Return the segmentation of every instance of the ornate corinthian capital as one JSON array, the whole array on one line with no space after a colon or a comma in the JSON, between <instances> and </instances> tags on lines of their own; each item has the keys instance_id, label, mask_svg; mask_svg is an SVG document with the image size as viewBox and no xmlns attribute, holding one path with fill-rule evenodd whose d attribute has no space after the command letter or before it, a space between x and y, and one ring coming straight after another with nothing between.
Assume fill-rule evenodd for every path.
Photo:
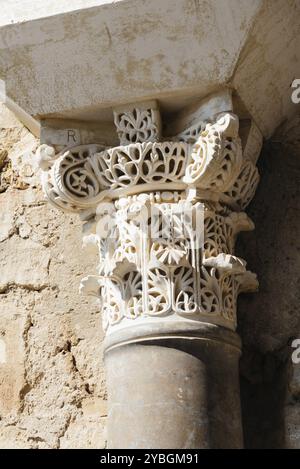
<instances>
[{"instance_id":1,"label":"ornate corinthian capital","mask_svg":"<svg viewBox=\"0 0 300 469\"><path fill-rule=\"evenodd\" d=\"M96 296L100 300L105 330L110 331L115 328L175 319L179 321L199 321L223 326L232 330L236 328L236 299L241 291L251 291L257 288L256 276L246 270L246 262L234 255L234 247L237 233L253 229L253 224L243 211L253 197L259 179L249 140L242 144L239 134L239 119L235 114L228 112L219 113L211 120L197 122L176 136L169 138L161 137L161 121L157 107L145 106L116 110L114 116L121 145L113 148L90 144L69 148L58 154L43 144L39 150L39 159L43 174L43 188L50 202L60 209L78 212L84 220L84 243L96 246L100 257L99 275L86 277L81 284L82 291Z\"/></svg>"}]
</instances>

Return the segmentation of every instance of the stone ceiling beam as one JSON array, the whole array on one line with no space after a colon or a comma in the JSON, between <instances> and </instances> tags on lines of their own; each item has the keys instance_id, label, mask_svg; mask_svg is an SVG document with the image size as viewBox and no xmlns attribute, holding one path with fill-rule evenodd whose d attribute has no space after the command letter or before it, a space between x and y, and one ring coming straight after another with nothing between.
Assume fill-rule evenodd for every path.
<instances>
[{"instance_id":1,"label":"stone ceiling beam","mask_svg":"<svg viewBox=\"0 0 300 469\"><path fill-rule=\"evenodd\" d=\"M87 2L76 1L72 12L66 2L43 2L43 9L31 10L27 1L23 14L20 7L22 2L9 2L0 30L0 76L6 83L7 95L28 114L38 119L55 118L102 121L113 121L112 108L119 105L156 98L164 114L177 112L186 106L225 86L233 89L267 139L282 122L291 118L298 111L291 101L291 82L298 77L300 67L297 52L300 46L299 20L300 16L300 3L294 0L231 0L226 2L197 0L147 0L123 0L115 1L91 0Z\"/></svg>"}]
</instances>

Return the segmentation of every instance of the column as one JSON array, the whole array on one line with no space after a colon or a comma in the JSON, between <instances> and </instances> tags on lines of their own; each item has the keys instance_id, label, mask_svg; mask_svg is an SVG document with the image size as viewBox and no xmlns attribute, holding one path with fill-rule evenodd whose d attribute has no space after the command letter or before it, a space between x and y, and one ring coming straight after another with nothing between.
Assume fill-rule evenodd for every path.
<instances>
[{"instance_id":1,"label":"column","mask_svg":"<svg viewBox=\"0 0 300 469\"><path fill-rule=\"evenodd\" d=\"M43 188L50 202L60 209L79 212L83 222L84 244L96 249L99 257L98 276L86 276L81 282L81 292L96 296L101 309L106 337L104 347L109 401L108 430L108 448L241 448L243 444L240 407L238 363L241 351L240 339L236 333L236 303L239 292L254 291L257 287L256 275L246 270L246 262L233 254L236 236L241 231L254 229L253 223L243 210L253 197L259 178L255 164L261 147L261 136L253 121L242 122L240 133L238 116L209 99L209 112L204 120L200 109L191 116L188 126L174 136L166 137L157 102L153 101L120 107L114 110L114 121L121 145L112 148L92 144L66 148L59 153L49 146L41 145L37 155L43 172Z\"/></svg>"}]
</instances>

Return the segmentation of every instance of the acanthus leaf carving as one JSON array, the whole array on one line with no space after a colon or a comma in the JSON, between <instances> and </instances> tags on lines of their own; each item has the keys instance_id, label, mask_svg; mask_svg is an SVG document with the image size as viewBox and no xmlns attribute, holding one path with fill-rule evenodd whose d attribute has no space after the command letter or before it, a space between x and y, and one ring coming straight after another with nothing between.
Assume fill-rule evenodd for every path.
<instances>
[{"instance_id":1,"label":"acanthus leaf carving","mask_svg":"<svg viewBox=\"0 0 300 469\"><path fill-rule=\"evenodd\" d=\"M116 225L112 224L105 240L99 238L99 251L100 255L99 278L96 284L101 299L105 325L108 329L115 324L134 319L152 317L164 317L172 315L197 320L205 320L234 329L236 324L236 299L240 291L257 289L256 277L247 271L245 262L231 253L234 248L235 235L242 229L249 229L250 222L245 214L230 212L220 204L204 204L204 220L212 220L212 224L204 224L204 242L199 246L186 235L186 227L173 206L179 202L163 200L163 194L141 194L116 201L114 205L116 213L113 217ZM131 206L135 214L146 206L150 214L159 212L168 217L166 225L170 236L157 230L157 217L137 219L131 217ZM193 200L191 221L195 224L195 215L199 202ZM153 221L154 237L149 222ZM160 228L163 219L159 223Z\"/></svg>"}]
</instances>

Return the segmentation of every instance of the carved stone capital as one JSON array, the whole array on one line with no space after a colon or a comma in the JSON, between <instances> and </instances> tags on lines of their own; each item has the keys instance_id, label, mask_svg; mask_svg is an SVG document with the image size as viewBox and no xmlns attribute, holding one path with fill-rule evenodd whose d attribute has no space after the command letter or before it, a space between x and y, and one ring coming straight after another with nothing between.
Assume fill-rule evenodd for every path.
<instances>
[{"instance_id":1,"label":"carved stone capital","mask_svg":"<svg viewBox=\"0 0 300 469\"><path fill-rule=\"evenodd\" d=\"M109 332L115 328L170 320L207 322L234 330L236 326L236 300L239 292L255 290L257 286L256 276L246 270L246 262L234 255L235 239L240 231L253 229L253 223L242 210L252 199L259 179L254 156L254 147L259 151L257 132L250 131L244 149L239 134L239 118L231 112L219 112L212 119L195 123L175 137L165 138L161 137L161 120L156 102L151 109L147 103L137 107L115 109L114 118L121 145L110 148L100 145L82 145L67 149L55 155L54 150L44 145L39 149L39 160L43 173L43 188L50 202L60 209L78 212L84 221L84 244L96 246L100 259L98 276L89 276L82 280L81 291L99 298L103 314L104 328ZM255 146L251 145L251 135L255 135Z\"/></svg>"}]
</instances>

